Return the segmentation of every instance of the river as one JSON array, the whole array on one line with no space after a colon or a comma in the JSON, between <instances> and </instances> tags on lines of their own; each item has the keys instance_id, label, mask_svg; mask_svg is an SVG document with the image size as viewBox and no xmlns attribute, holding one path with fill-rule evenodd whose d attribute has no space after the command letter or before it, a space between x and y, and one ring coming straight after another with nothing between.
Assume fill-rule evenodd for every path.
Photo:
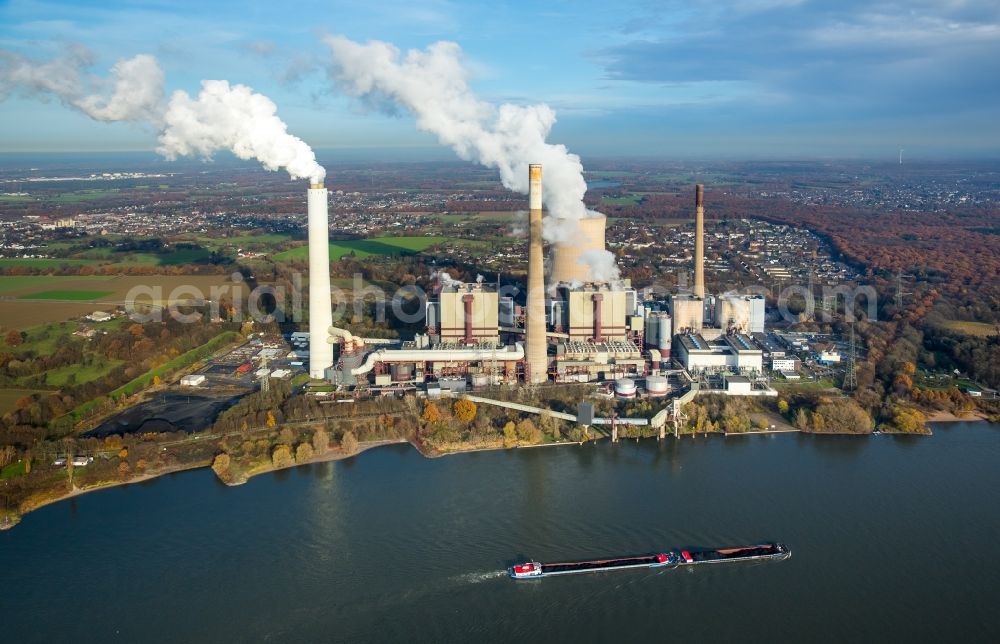
<instances>
[{"instance_id":1,"label":"river","mask_svg":"<svg viewBox=\"0 0 1000 644\"><path fill-rule=\"evenodd\" d=\"M240 487L224 487L205 469L81 496L31 512L16 528L0 534L2 630L6 641L163 642L273 641L320 642L658 641L761 642L927 641L1000 642L1000 563L995 553L1000 532L1000 426L981 423L936 425L934 437L778 435L634 442L465 454L427 460L406 444L373 449L349 460L308 466L257 477ZM791 560L676 570L639 570L514 582L500 572L513 558L526 555L542 560L651 552L679 546L742 545L780 539L794 552Z\"/></svg>"}]
</instances>

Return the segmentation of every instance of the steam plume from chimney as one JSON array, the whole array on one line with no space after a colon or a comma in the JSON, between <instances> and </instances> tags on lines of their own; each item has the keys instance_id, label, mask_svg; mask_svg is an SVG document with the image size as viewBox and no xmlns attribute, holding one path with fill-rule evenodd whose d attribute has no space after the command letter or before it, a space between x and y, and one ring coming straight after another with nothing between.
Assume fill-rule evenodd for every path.
<instances>
[{"instance_id":1,"label":"steam plume from chimney","mask_svg":"<svg viewBox=\"0 0 1000 644\"><path fill-rule=\"evenodd\" d=\"M302 140L288 133L286 124L276 115L277 107L269 98L243 85L231 85L225 80L205 80L196 99L182 91L176 91L172 96L164 115L164 128L159 138L158 152L172 160L179 156L197 154L207 158L219 150L228 149L241 159L256 159L268 170L285 169L293 179L308 178L315 184L322 184L326 171L317 163L312 149Z\"/></svg>"},{"instance_id":2,"label":"steam plume from chimney","mask_svg":"<svg viewBox=\"0 0 1000 644\"><path fill-rule=\"evenodd\" d=\"M314 184L323 182L325 170L316 162L314 152L300 139L288 134L286 125L276 114L277 108L270 99L242 85L231 85L225 80L203 80L201 92L194 98L179 90L164 104L164 74L155 56L141 54L118 62L112 67L109 80L85 72L94 63L94 55L84 47L73 46L59 57L48 61L33 60L14 53L0 50L0 100L12 94L45 99L51 96L95 120L107 122L126 121L148 123L160 131L158 151L169 159L194 154L207 158L219 150L229 150L242 159L256 159L268 170L286 169L293 178L310 178Z\"/></svg>"},{"instance_id":3,"label":"steam plume from chimney","mask_svg":"<svg viewBox=\"0 0 1000 644\"><path fill-rule=\"evenodd\" d=\"M33 60L12 52L0 51L0 100L11 94L46 99L50 96L98 121L157 121L163 97L164 74L154 56L143 54L117 62L111 69L111 79L103 79L86 73L85 69L93 64L93 54L81 46L70 46L60 57L47 61ZM109 96L101 95L110 85L111 91Z\"/></svg>"},{"instance_id":4,"label":"steam plume from chimney","mask_svg":"<svg viewBox=\"0 0 1000 644\"><path fill-rule=\"evenodd\" d=\"M528 194L528 162L541 164L545 169L546 179L545 204L548 210L544 231L546 240L553 242L571 240L575 232L575 221L589 216L583 200L587 188L580 156L570 153L564 145L547 143L546 139L556 119L554 111L546 104L522 106L508 103L497 106L478 98L468 86L468 70L462 60L461 48L454 42L437 42L422 50L410 50L404 54L390 42L374 41L363 44L341 36L328 36L324 39L332 52L331 78L346 91L390 112L398 105L415 115L419 129L434 134L442 144L448 145L461 157L498 170L504 186L518 193Z\"/></svg>"}]
</instances>

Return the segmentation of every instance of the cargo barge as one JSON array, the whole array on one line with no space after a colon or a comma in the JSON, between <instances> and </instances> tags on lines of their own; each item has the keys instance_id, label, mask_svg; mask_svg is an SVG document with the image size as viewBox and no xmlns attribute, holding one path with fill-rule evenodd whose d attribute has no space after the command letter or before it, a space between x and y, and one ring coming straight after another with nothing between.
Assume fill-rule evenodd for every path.
<instances>
[{"instance_id":1,"label":"cargo barge","mask_svg":"<svg viewBox=\"0 0 1000 644\"><path fill-rule=\"evenodd\" d=\"M784 560L791 556L790 550L782 543L773 542L764 544L737 548L721 549L697 549L683 550L679 552L679 565L692 565L741 561L766 560Z\"/></svg>"},{"instance_id":2,"label":"cargo barge","mask_svg":"<svg viewBox=\"0 0 1000 644\"><path fill-rule=\"evenodd\" d=\"M657 554L581 561L550 563L528 562L512 566L508 570L509 577L516 579L530 579L550 576L624 569L670 567L715 563L761 560L784 560L791 556L790 550L782 543L772 542L759 545L724 549L688 549Z\"/></svg>"},{"instance_id":3,"label":"cargo barge","mask_svg":"<svg viewBox=\"0 0 1000 644\"><path fill-rule=\"evenodd\" d=\"M640 568L653 568L673 566L679 564L679 555L674 552L594 560L550 563L529 562L512 566L508 571L511 578L518 579L525 579L581 573Z\"/></svg>"}]
</instances>

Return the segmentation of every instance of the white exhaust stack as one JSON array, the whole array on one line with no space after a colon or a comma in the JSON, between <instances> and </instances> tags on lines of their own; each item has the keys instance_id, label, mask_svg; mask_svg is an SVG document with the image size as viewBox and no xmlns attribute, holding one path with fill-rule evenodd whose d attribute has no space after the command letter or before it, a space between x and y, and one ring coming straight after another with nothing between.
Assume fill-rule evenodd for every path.
<instances>
[{"instance_id":1,"label":"white exhaust stack","mask_svg":"<svg viewBox=\"0 0 1000 644\"><path fill-rule=\"evenodd\" d=\"M703 198L704 186L701 184L696 184L696 232L694 262L695 275L694 276L694 295L699 298L705 299L704 268L704 211Z\"/></svg>"},{"instance_id":2,"label":"white exhaust stack","mask_svg":"<svg viewBox=\"0 0 1000 644\"><path fill-rule=\"evenodd\" d=\"M310 335L309 352L309 373L311 378L321 379L325 377L326 369L333 366L333 345L327 342L328 328L332 326L332 309L329 250L328 207L328 192L322 183L313 182L310 186L307 199L308 209L309 283L309 331Z\"/></svg>"},{"instance_id":3,"label":"white exhaust stack","mask_svg":"<svg viewBox=\"0 0 1000 644\"><path fill-rule=\"evenodd\" d=\"M535 384L547 381L547 346L545 322L545 298L542 231L542 165L532 163L529 167L529 235L526 316L526 378L529 383Z\"/></svg>"}]
</instances>

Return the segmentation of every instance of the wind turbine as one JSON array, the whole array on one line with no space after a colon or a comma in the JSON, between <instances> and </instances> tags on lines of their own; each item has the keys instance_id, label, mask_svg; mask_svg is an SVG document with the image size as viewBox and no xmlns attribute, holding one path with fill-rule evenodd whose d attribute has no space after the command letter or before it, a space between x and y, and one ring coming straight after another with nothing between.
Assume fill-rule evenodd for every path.
<instances>
[{"instance_id":1,"label":"wind turbine","mask_svg":"<svg viewBox=\"0 0 1000 644\"><path fill-rule=\"evenodd\" d=\"M902 165L903 161L903 154L904 150L905 149L901 148L899 150L899 165Z\"/></svg>"}]
</instances>

